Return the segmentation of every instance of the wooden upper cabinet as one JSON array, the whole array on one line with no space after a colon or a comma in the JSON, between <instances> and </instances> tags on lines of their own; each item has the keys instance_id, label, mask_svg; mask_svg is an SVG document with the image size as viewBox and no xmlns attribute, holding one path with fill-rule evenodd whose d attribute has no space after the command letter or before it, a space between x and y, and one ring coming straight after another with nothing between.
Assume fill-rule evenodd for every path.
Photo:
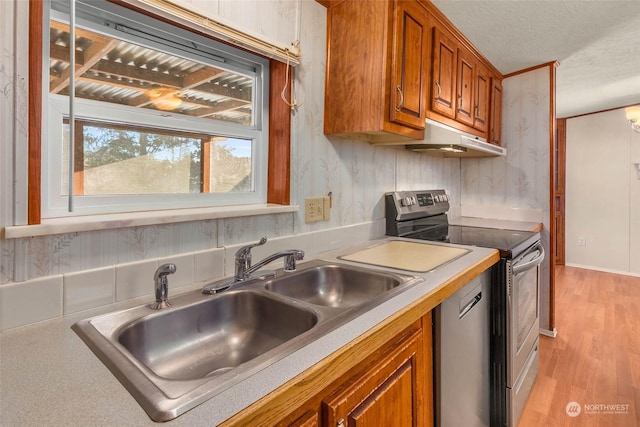
<instances>
[{"instance_id":1,"label":"wooden upper cabinet","mask_svg":"<svg viewBox=\"0 0 640 427\"><path fill-rule=\"evenodd\" d=\"M487 138L488 142L497 145L501 145L501 127L502 105L502 83L500 78L492 77L491 82L490 110L489 117L489 137Z\"/></svg>"},{"instance_id":2,"label":"wooden upper cabinet","mask_svg":"<svg viewBox=\"0 0 640 427\"><path fill-rule=\"evenodd\" d=\"M457 71L456 94L457 99L456 116L457 120L470 126L474 124L474 115L475 106L473 105L474 97L474 79L476 66L474 57L469 53L462 49L458 49Z\"/></svg>"},{"instance_id":3,"label":"wooden upper cabinet","mask_svg":"<svg viewBox=\"0 0 640 427\"><path fill-rule=\"evenodd\" d=\"M430 109L427 113L427 117L490 140L489 131L491 117L492 113L491 108L501 109L501 103L492 103L493 90L491 84L491 79L497 71L475 49L453 28L432 16L433 26L432 75L431 98ZM496 110L492 115L498 118L500 112ZM501 77L496 75L495 78L499 85Z\"/></svg>"},{"instance_id":4,"label":"wooden upper cabinet","mask_svg":"<svg viewBox=\"0 0 640 427\"><path fill-rule=\"evenodd\" d=\"M393 53L391 62L390 95L391 93L390 121L420 129L425 127L425 117L427 106L427 84L428 72L430 64L429 59L425 54L429 48L429 39L428 16L426 9L414 1L398 1L394 9L393 46Z\"/></svg>"},{"instance_id":5,"label":"wooden upper cabinet","mask_svg":"<svg viewBox=\"0 0 640 427\"><path fill-rule=\"evenodd\" d=\"M452 119L456 117L456 74L458 49L455 40L441 27L435 26L433 30L433 70L432 81L433 79L431 109L436 112Z\"/></svg>"},{"instance_id":6,"label":"wooden upper cabinet","mask_svg":"<svg viewBox=\"0 0 640 427\"><path fill-rule=\"evenodd\" d=\"M478 62L476 65L474 81L474 118L473 127L483 132L487 132L489 124L489 105L491 85L489 71L485 66Z\"/></svg>"},{"instance_id":7,"label":"wooden upper cabinet","mask_svg":"<svg viewBox=\"0 0 640 427\"><path fill-rule=\"evenodd\" d=\"M394 0L348 0L332 3L327 12L327 63L325 87L325 113L324 134L349 135L375 143L402 143L424 138L424 121L427 108L427 83L429 79L429 56L430 38L428 13L424 6L416 1Z\"/></svg>"},{"instance_id":8,"label":"wooden upper cabinet","mask_svg":"<svg viewBox=\"0 0 640 427\"><path fill-rule=\"evenodd\" d=\"M327 54L325 98L324 133L330 135L343 135L380 144L404 144L423 139L425 132L425 117L490 140L490 117L498 117L492 108L500 108L501 104L492 102L493 91L490 80L494 74L500 78L499 73L437 9L432 3L425 0L336 0L327 2Z\"/></svg>"}]
</instances>

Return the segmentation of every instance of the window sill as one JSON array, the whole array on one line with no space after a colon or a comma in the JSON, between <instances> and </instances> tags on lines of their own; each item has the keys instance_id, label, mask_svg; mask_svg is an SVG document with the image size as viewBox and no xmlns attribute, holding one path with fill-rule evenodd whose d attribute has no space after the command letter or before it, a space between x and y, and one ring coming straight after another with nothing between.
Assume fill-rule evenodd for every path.
<instances>
[{"instance_id":1,"label":"window sill","mask_svg":"<svg viewBox=\"0 0 640 427\"><path fill-rule=\"evenodd\" d=\"M131 227L185 222L226 218L294 212L298 211L299 205L257 204L224 207L170 210L98 215L48 219L37 225L8 226L2 229L1 239L14 239L59 234Z\"/></svg>"}]
</instances>

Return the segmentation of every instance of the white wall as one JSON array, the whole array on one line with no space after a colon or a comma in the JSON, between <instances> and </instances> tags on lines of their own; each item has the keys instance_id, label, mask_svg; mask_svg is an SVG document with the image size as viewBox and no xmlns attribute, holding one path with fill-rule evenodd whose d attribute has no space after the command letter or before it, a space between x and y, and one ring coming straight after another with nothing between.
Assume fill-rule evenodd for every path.
<instances>
[{"instance_id":1,"label":"white wall","mask_svg":"<svg viewBox=\"0 0 640 427\"><path fill-rule=\"evenodd\" d=\"M566 264L622 273L640 274L640 179L632 162L640 162L640 134L632 131L625 117L624 108L567 120L566 148L567 152L566 181ZM582 237L586 238L586 246L580 246L577 241Z\"/></svg>"}]
</instances>

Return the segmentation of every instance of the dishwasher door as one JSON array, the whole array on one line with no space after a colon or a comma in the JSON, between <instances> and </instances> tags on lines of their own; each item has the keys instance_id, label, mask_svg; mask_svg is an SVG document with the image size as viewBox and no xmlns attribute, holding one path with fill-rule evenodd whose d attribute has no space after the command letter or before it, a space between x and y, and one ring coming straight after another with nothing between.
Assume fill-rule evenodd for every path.
<instances>
[{"instance_id":1,"label":"dishwasher door","mask_svg":"<svg viewBox=\"0 0 640 427\"><path fill-rule=\"evenodd\" d=\"M434 370L435 418L436 426L445 427L466 426L464 427L489 426L490 418L490 362L489 358L490 344L490 287L491 275L488 269L444 301L434 311Z\"/></svg>"}]
</instances>

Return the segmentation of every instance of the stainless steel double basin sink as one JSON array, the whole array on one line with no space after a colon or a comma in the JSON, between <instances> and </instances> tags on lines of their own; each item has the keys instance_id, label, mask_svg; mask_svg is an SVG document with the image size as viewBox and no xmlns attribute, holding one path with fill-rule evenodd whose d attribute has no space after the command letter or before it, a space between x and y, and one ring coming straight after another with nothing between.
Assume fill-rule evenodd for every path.
<instances>
[{"instance_id":1,"label":"stainless steel double basin sink","mask_svg":"<svg viewBox=\"0 0 640 427\"><path fill-rule=\"evenodd\" d=\"M195 291L173 296L171 308L154 310L147 305L86 319L73 325L73 329L128 390L154 421L166 421L174 418L282 358L301 348L422 280L418 277L381 271L328 261L309 261L298 265L297 271L288 273L278 269L275 277L253 279L214 296Z\"/></svg>"}]
</instances>

